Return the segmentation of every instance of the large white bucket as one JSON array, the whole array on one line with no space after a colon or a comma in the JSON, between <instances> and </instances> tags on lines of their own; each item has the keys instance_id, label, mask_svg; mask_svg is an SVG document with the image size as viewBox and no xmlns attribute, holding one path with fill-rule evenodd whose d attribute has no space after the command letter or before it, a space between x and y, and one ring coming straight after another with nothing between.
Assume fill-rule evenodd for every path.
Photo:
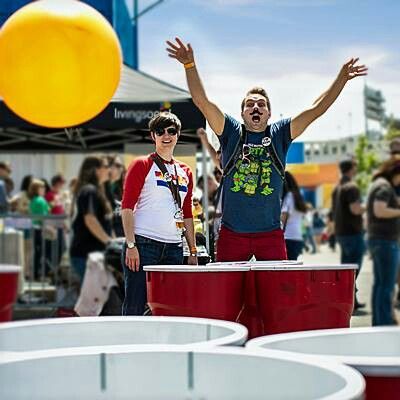
<instances>
[{"instance_id":1,"label":"large white bucket","mask_svg":"<svg viewBox=\"0 0 400 400\"><path fill-rule=\"evenodd\" d=\"M339 361L356 369L363 374L366 379L366 396L368 400L375 399L394 399L400 397L400 327L376 327L374 328L360 328L325 330L284 334L261 337L250 341L246 344L247 348L255 350L260 348L269 350L271 349L295 353L298 357L307 354L320 355L329 360Z\"/></svg>"},{"instance_id":2,"label":"large white bucket","mask_svg":"<svg viewBox=\"0 0 400 400\"><path fill-rule=\"evenodd\" d=\"M244 326L232 322L206 319L183 317L84 317L80 318L59 318L6 323L0 325L0 351L12 351L21 352L61 348L96 346L147 344L169 344L190 345L194 344L207 346L224 345L243 345L247 338L247 330Z\"/></svg>"},{"instance_id":3,"label":"large white bucket","mask_svg":"<svg viewBox=\"0 0 400 400\"><path fill-rule=\"evenodd\" d=\"M161 346L127 346L116 348L79 348L26 353L15 353L4 357L0 365L0 398L17 400L24 399L36 400L53 399L110 399L114 400L125 399L191 400L255 399L292 399L305 400L326 399L332 400L363 399L364 383L362 376L356 371L348 367L338 364L304 361L301 356L297 357L285 355L281 356L236 348L219 348L198 350L194 347L192 351L176 346L162 349Z\"/></svg>"}]
</instances>

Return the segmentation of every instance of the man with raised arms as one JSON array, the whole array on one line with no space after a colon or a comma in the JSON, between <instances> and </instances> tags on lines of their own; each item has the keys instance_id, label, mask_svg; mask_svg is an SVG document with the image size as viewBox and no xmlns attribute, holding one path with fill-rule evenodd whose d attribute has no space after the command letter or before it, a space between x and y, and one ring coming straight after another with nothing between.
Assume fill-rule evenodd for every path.
<instances>
[{"instance_id":1,"label":"man with raised arms","mask_svg":"<svg viewBox=\"0 0 400 400\"><path fill-rule=\"evenodd\" d=\"M174 42L167 41L167 51L170 57L174 58L184 66L188 85L193 101L203 114L218 137L221 145L224 175L222 193L222 224L217 247L217 261L234 261L247 260L253 255L259 260L273 260L286 259L285 244L280 222L281 196L286 155L292 140L300 136L311 123L325 113L335 101L349 80L367 73L366 66L357 64L359 58L352 58L342 66L338 75L330 87L309 107L293 118L284 119L268 125L271 114L271 106L269 98L265 90L261 88L254 88L248 91L241 104L241 114L244 124L226 114L208 98L197 70L193 50L190 44L185 44L177 37Z\"/></svg>"}]
</instances>

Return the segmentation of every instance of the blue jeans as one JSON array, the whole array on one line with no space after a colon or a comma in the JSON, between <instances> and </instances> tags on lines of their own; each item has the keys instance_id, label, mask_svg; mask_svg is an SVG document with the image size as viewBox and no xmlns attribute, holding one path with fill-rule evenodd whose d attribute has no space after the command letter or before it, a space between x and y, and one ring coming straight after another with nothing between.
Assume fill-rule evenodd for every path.
<instances>
[{"instance_id":1,"label":"blue jeans","mask_svg":"<svg viewBox=\"0 0 400 400\"><path fill-rule=\"evenodd\" d=\"M339 243L341 250L341 264L357 264L358 268L356 272L356 279L361 269L363 256L365 252L365 243L364 239L363 234L356 234L352 235L340 235L336 236L337 242Z\"/></svg>"},{"instance_id":2,"label":"blue jeans","mask_svg":"<svg viewBox=\"0 0 400 400\"><path fill-rule=\"evenodd\" d=\"M134 272L127 267L125 263L126 243L124 246L122 254L122 262L124 273L125 293L125 297L122 309L122 315L143 315L147 301L146 282L146 274L143 270L143 265L181 265L183 262L183 248L182 243L164 243L137 235L135 237L140 259L140 264L139 271Z\"/></svg>"},{"instance_id":3,"label":"blue jeans","mask_svg":"<svg viewBox=\"0 0 400 400\"><path fill-rule=\"evenodd\" d=\"M79 277L80 278L80 282L82 283L84 278L86 267L87 258L83 257L71 257L70 259L71 265L74 270Z\"/></svg>"},{"instance_id":4,"label":"blue jeans","mask_svg":"<svg viewBox=\"0 0 400 400\"><path fill-rule=\"evenodd\" d=\"M390 325L394 324L392 312L392 300L394 287L396 282L399 259L399 246L397 241L387 240L370 239L368 243L373 261L373 266L374 280L372 292L372 326Z\"/></svg>"},{"instance_id":5,"label":"blue jeans","mask_svg":"<svg viewBox=\"0 0 400 400\"><path fill-rule=\"evenodd\" d=\"M302 253L302 250L304 246L304 242L301 240L297 240L285 239L285 243L287 252L287 259L290 260L297 260L299 255Z\"/></svg>"}]
</instances>

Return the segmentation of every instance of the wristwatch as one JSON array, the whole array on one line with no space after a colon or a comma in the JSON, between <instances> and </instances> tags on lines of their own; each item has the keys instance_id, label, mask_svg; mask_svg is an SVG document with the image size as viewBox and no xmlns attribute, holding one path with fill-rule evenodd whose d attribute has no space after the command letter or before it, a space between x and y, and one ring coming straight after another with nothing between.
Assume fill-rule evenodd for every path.
<instances>
[{"instance_id":1,"label":"wristwatch","mask_svg":"<svg viewBox=\"0 0 400 400\"><path fill-rule=\"evenodd\" d=\"M128 249L132 249L136 247L136 243L132 241L126 241L127 247Z\"/></svg>"},{"instance_id":2,"label":"wristwatch","mask_svg":"<svg viewBox=\"0 0 400 400\"><path fill-rule=\"evenodd\" d=\"M197 257L197 249L194 245L193 247L190 247L190 256L195 257Z\"/></svg>"}]
</instances>

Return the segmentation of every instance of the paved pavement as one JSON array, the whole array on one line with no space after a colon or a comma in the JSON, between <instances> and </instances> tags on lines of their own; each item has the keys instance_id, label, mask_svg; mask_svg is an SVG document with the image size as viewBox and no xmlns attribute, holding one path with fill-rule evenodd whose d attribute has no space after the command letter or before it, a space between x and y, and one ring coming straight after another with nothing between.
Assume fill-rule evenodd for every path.
<instances>
[{"instance_id":1,"label":"paved pavement","mask_svg":"<svg viewBox=\"0 0 400 400\"><path fill-rule=\"evenodd\" d=\"M371 295L373 278L372 271L372 262L367 253L364 257L361 271L357 279L358 293L358 297L359 301L366 304L366 307L358 310L356 310L351 320L351 327L364 327L371 326ZM326 245L321 245L318 253L314 254L306 253L301 256L301 260L306 263L340 263L340 251L337 245L335 253ZM400 312L396 310L397 319L400 320Z\"/></svg>"}]
</instances>

